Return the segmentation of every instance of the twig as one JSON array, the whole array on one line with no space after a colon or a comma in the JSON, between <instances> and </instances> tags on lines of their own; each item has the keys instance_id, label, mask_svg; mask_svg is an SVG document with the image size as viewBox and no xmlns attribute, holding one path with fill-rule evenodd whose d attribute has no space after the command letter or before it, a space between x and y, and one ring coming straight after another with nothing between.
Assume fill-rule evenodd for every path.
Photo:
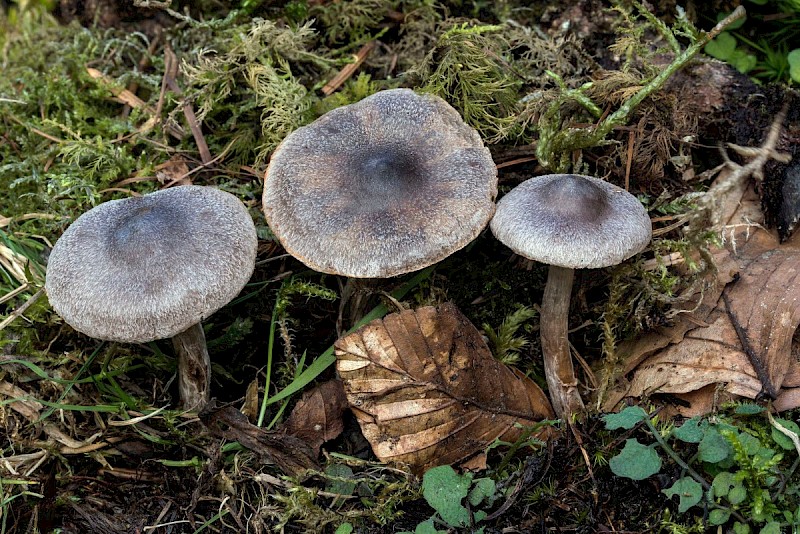
<instances>
[{"instance_id":1,"label":"twig","mask_svg":"<svg viewBox=\"0 0 800 534\"><path fill-rule=\"evenodd\" d=\"M41 450L33 453L22 454L4 457L0 460L0 464L7 472L13 476L19 476L19 469L24 468L23 464L27 464L34 461L33 466L26 471L23 476L27 477L31 476L44 460L48 458L50 454L45 450ZM31 483L40 483L34 482Z\"/></svg>"},{"instance_id":2,"label":"twig","mask_svg":"<svg viewBox=\"0 0 800 534\"><path fill-rule=\"evenodd\" d=\"M119 187L110 187L97 191L101 194L112 192L118 192L126 194L133 197L140 197L143 195L133 190Z\"/></svg>"},{"instance_id":3,"label":"twig","mask_svg":"<svg viewBox=\"0 0 800 534\"><path fill-rule=\"evenodd\" d=\"M744 147L732 143L728 143L728 147L732 149L740 155L753 158L749 163L743 166L734 163L728 159L723 152L723 156L728 166L747 175L751 175L759 181L763 181L763 166L771 159L781 163L788 163L791 159L791 155L787 153L778 152L775 148L779 140L782 129L789 107L789 102L787 101L776 116L770 127L767 138L762 146L758 148Z\"/></svg>"},{"instance_id":4,"label":"twig","mask_svg":"<svg viewBox=\"0 0 800 534\"><path fill-rule=\"evenodd\" d=\"M530 456L526 457L522 475L517 481L510 495L500 507L485 519L488 523L507 512L516 501L521 492L526 488L536 487L544 478L547 473L549 472L554 454L552 453L544 455L546 463L543 469L538 469L540 474L538 480L534 480L535 473L533 467L538 468L540 463L542 462L541 457ZM533 466L534 461L537 465Z\"/></svg>"},{"instance_id":5,"label":"twig","mask_svg":"<svg viewBox=\"0 0 800 534\"><path fill-rule=\"evenodd\" d=\"M745 15L745 7L739 6L727 17L707 33L703 33L682 51L676 50L674 60L610 114L592 127L587 128L571 127L564 127L561 121L561 108L566 99L573 99L593 113L594 105L581 91L591 86L591 82L578 89L565 89L557 76L553 78L561 88L562 97L553 102L543 114L540 120L540 136L537 148L537 157L543 166L551 168L558 173L570 161L562 156L565 152L598 145L617 127L626 124L639 104L662 87L673 74L684 67L706 44L729 25ZM657 23L656 28L674 48L678 44L673 33L662 23ZM642 15L652 22L657 21L642 4L635 2Z\"/></svg>"},{"instance_id":6,"label":"twig","mask_svg":"<svg viewBox=\"0 0 800 534\"><path fill-rule=\"evenodd\" d=\"M567 426L568 426L573 436L580 451L590 477L592 481L593 488L597 489L597 482L594 475L591 462L587 452L584 446L582 437L575 425L568 422Z\"/></svg>"},{"instance_id":7,"label":"twig","mask_svg":"<svg viewBox=\"0 0 800 534\"><path fill-rule=\"evenodd\" d=\"M66 142L64 140L51 135L43 131L29 125L18 119L12 115L7 115L11 120L24 127L29 129L36 134L44 138L57 143L62 144Z\"/></svg>"},{"instance_id":8,"label":"twig","mask_svg":"<svg viewBox=\"0 0 800 534\"><path fill-rule=\"evenodd\" d=\"M758 378L762 385L762 391L759 395L759 398L764 392L773 400L777 398L777 391L772 383L766 368L750 342L747 332L740 322L736 313L731 306L726 287L721 296L725 305L726 311L738 337L743 350L755 371Z\"/></svg>"},{"instance_id":9,"label":"twig","mask_svg":"<svg viewBox=\"0 0 800 534\"><path fill-rule=\"evenodd\" d=\"M64 455L71 455L84 454L96 451L125 440L125 438L121 436L111 436L101 441L93 443L88 443L79 447L63 447L58 451Z\"/></svg>"},{"instance_id":10,"label":"twig","mask_svg":"<svg viewBox=\"0 0 800 534\"><path fill-rule=\"evenodd\" d=\"M158 120L158 111L150 106L136 95L127 89L122 89L116 86L113 81L98 70L87 66L86 70L90 77L102 83L119 101L132 108L142 109L155 120ZM180 126L167 124L165 128L174 138L181 139L184 137L184 131Z\"/></svg>"},{"instance_id":11,"label":"twig","mask_svg":"<svg viewBox=\"0 0 800 534\"><path fill-rule=\"evenodd\" d=\"M778 152L776 148L788 110L788 100L775 117L770 127L764 143L758 148L743 147L732 144L727 145L741 156L754 158L745 165L740 165L730 160L725 149L720 149L721 155L724 161L724 165L730 172L726 175L720 175L703 197L698 200L698 209L689 225L701 224L715 231L721 231L723 223L727 223L731 214L722 213L716 206L720 204L719 199L723 198L732 191L743 187L746 180L751 176L759 180L763 180L763 167L770 159L785 163L789 161L790 155ZM703 221L707 213L710 224Z\"/></svg>"},{"instance_id":12,"label":"twig","mask_svg":"<svg viewBox=\"0 0 800 534\"><path fill-rule=\"evenodd\" d=\"M6 226L11 222L19 222L32 219L42 219L55 220L60 218L60 216L52 214L36 212L31 212L19 216L11 217L4 217L0 216L0 227Z\"/></svg>"},{"instance_id":13,"label":"twig","mask_svg":"<svg viewBox=\"0 0 800 534\"><path fill-rule=\"evenodd\" d=\"M146 52L140 59L137 66L139 71L143 72L150 63L150 58L154 53L160 42L161 36L160 30L153 39L151 39ZM127 90L134 94L138 91L139 85L137 81L132 80L127 87ZM122 115L126 117L128 116L132 107L127 104L123 110Z\"/></svg>"},{"instance_id":14,"label":"twig","mask_svg":"<svg viewBox=\"0 0 800 534\"><path fill-rule=\"evenodd\" d=\"M633 158L635 142L635 138L636 134L635 130L630 130L628 138L628 149L627 153L625 174L624 189L629 192L630 176Z\"/></svg>"},{"instance_id":15,"label":"twig","mask_svg":"<svg viewBox=\"0 0 800 534\"><path fill-rule=\"evenodd\" d=\"M675 252L655 258L646 260L647 261L642 262L642 268L647 271L653 271L660 268L662 265L669 266L682 264L686 261L681 252Z\"/></svg>"},{"instance_id":16,"label":"twig","mask_svg":"<svg viewBox=\"0 0 800 534\"><path fill-rule=\"evenodd\" d=\"M26 282L22 284L22 285L0 297L0 304L1 304L13 298L19 294L25 291L29 288L30 284Z\"/></svg>"},{"instance_id":17,"label":"twig","mask_svg":"<svg viewBox=\"0 0 800 534\"><path fill-rule=\"evenodd\" d=\"M98 470L98 475L105 476L113 476L128 480L133 480L142 482L155 482L161 480L161 476L152 473L146 472L136 469L117 467L112 468L114 469L106 469L102 468Z\"/></svg>"},{"instance_id":18,"label":"twig","mask_svg":"<svg viewBox=\"0 0 800 534\"><path fill-rule=\"evenodd\" d=\"M740 4L735 10L722 20L711 30L706 33L705 37L702 41L704 45L715 38L731 24L737 20L743 18L746 14L745 8Z\"/></svg>"},{"instance_id":19,"label":"twig","mask_svg":"<svg viewBox=\"0 0 800 534\"><path fill-rule=\"evenodd\" d=\"M4 320L0 324L0 332L18 317L22 316L23 313L40 298L44 290L45 289L41 288L35 293L24 303L16 309Z\"/></svg>"},{"instance_id":20,"label":"twig","mask_svg":"<svg viewBox=\"0 0 800 534\"><path fill-rule=\"evenodd\" d=\"M146 420L157 415L166 409L166 405L148 414L143 415L126 420L118 421L116 420L108 421L108 426L114 426L118 427L134 425Z\"/></svg>"},{"instance_id":21,"label":"twig","mask_svg":"<svg viewBox=\"0 0 800 534\"><path fill-rule=\"evenodd\" d=\"M377 45L377 41L373 40L368 42L360 48L354 56L354 62L343 67L338 74L327 83L321 90L324 95L328 96L338 89L343 83L351 77L374 49Z\"/></svg>"},{"instance_id":22,"label":"twig","mask_svg":"<svg viewBox=\"0 0 800 534\"><path fill-rule=\"evenodd\" d=\"M498 169L515 165L532 161L536 161L538 158L531 156L529 157L524 157L515 159L497 164L496 167Z\"/></svg>"},{"instance_id":23,"label":"twig","mask_svg":"<svg viewBox=\"0 0 800 534\"><path fill-rule=\"evenodd\" d=\"M682 226L690 219L687 215L682 215L677 218L677 221L667 226L653 230L652 233L653 236L657 236L665 234Z\"/></svg>"},{"instance_id":24,"label":"twig","mask_svg":"<svg viewBox=\"0 0 800 534\"><path fill-rule=\"evenodd\" d=\"M183 112L196 143L201 160L205 164L209 164L213 159L203 134L202 130L191 105L188 101L184 100L182 107ZM178 95L182 94L182 91L178 85L176 79L178 68L178 59L174 52L169 47L165 47L165 71L163 81L172 91ZM163 92L163 83L162 85L162 94Z\"/></svg>"}]
</instances>

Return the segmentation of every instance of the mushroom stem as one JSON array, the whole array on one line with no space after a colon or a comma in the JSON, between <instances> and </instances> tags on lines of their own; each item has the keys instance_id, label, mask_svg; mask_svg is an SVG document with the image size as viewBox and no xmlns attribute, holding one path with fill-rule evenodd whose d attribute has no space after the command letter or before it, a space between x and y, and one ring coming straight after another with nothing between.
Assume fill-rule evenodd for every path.
<instances>
[{"instance_id":1,"label":"mushroom stem","mask_svg":"<svg viewBox=\"0 0 800 534\"><path fill-rule=\"evenodd\" d=\"M366 314L373 299L369 298L378 293L379 282L379 278L358 278L346 277L341 288L341 294L339 312L337 322L337 334L341 337L344 331L348 330L358 323Z\"/></svg>"},{"instance_id":2,"label":"mushroom stem","mask_svg":"<svg viewBox=\"0 0 800 534\"><path fill-rule=\"evenodd\" d=\"M173 344L178 360L178 385L181 402L184 408L190 410L198 410L210 400L210 361L203 329L200 323L196 324L172 337Z\"/></svg>"},{"instance_id":3,"label":"mushroom stem","mask_svg":"<svg viewBox=\"0 0 800 534\"><path fill-rule=\"evenodd\" d=\"M551 265L549 269L548 279L545 287L540 314L540 332L545 374L553 407L557 415L563 419L568 418L573 414L583 414L585 408L578 391L568 340L568 322L571 292L575 269Z\"/></svg>"}]
</instances>

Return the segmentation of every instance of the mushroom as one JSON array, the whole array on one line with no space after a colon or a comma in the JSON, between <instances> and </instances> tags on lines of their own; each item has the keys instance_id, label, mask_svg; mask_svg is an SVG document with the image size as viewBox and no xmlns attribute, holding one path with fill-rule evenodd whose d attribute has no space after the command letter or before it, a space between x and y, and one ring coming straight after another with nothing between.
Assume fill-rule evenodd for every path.
<instances>
[{"instance_id":1,"label":"mushroom","mask_svg":"<svg viewBox=\"0 0 800 534\"><path fill-rule=\"evenodd\" d=\"M211 187L181 186L141 196L111 201L98 205L75 220L55 244L49 257L45 286L52 307L74 329L95 338L123 342L145 342L172 337L178 360L178 383L181 401L186 409L198 408L209 399L210 363L201 321L233 299L248 281L254 269L257 241L254 224L245 206L233 195Z\"/></svg>"},{"instance_id":2,"label":"mushroom","mask_svg":"<svg viewBox=\"0 0 800 534\"><path fill-rule=\"evenodd\" d=\"M568 316L574 268L599 268L618 264L644 249L650 241L652 232L651 223L646 211L636 197L616 186L594 177L566 174L555 174L536 177L521 183L498 202L496 213L490 224L491 230L498 239L519 255L550 265L541 307L540 332L546 378L555 411L562 418L585 411L578 389L568 343Z\"/></svg>"},{"instance_id":3,"label":"mushroom","mask_svg":"<svg viewBox=\"0 0 800 534\"><path fill-rule=\"evenodd\" d=\"M356 103L332 110L286 137L273 154L265 179L263 209L270 228L288 252L316 271L358 278L385 278L417 270L440 261L473 240L493 216L498 174L489 152L476 131L464 123L458 113L440 97L416 93L406 88L381 91Z\"/></svg>"}]
</instances>

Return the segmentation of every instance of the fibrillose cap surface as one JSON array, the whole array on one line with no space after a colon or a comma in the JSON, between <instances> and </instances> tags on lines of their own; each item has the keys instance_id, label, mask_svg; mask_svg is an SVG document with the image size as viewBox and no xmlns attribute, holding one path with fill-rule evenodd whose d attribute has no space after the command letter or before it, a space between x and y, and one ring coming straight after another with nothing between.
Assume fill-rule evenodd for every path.
<instances>
[{"instance_id":1,"label":"fibrillose cap surface","mask_svg":"<svg viewBox=\"0 0 800 534\"><path fill-rule=\"evenodd\" d=\"M245 206L235 196L211 187L181 186L137 197L103 203L80 216L64 233L53 248L47 265L46 288L52 307L72 327L94 338L125 342L143 342L171 337L197 323L231 301L248 281L254 269L257 241L254 224Z\"/></svg>"},{"instance_id":2,"label":"fibrillose cap surface","mask_svg":"<svg viewBox=\"0 0 800 534\"><path fill-rule=\"evenodd\" d=\"M497 171L490 154L476 131L464 123L457 111L440 98L430 95L419 95L408 89L394 89L377 93L357 103L332 110L312 123L291 133L274 152L267 171L263 199L264 212L271 229L289 253L317 271L361 278L389 277L420 269L442 260L474 239L486 225L494 212L494 200L497 190Z\"/></svg>"},{"instance_id":3,"label":"fibrillose cap surface","mask_svg":"<svg viewBox=\"0 0 800 534\"><path fill-rule=\"evenodd\" d=\"M490 224L491 230L498 239L518 254L543 263L572 268L598 268L618 264L644 249L651 240L652 225L644 207L637 198L623 189L597 178L579 175L556 174L535 177L525 181L511 191L498 202L496 213Z\"/></svg>"}]
</instances>

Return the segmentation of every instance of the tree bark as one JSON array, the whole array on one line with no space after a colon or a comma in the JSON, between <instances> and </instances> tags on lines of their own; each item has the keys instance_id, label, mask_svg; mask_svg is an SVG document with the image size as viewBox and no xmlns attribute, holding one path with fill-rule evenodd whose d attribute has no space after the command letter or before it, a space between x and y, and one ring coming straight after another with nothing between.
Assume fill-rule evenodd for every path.
<instances>
[{"instance_id":1,"label":"tree bark","mask_svg":"<svg viewBox=\"0 0 800 534\"><path fill-rule=\"evenodd\" d=\"M180 399L184 409L198 411L210 400L210 360L201 323L197 323L185 331L173 336L172 341L178 360L177 374Z\"/></svg>"},{"instance_id":2,"label":"tree bark","mask_svg":"<svg viewBox=\"0 0 800 534\"><path fill-rule=\"evenodd\" d=\"M560 418L568 420L574 414L581 416L585 413L585 408L579 393L568 341L568 322L571 292L574 274L574 269L551 265L543 297L540 315L540 332L545 374L552 404L556 413Z\"/></svg>"}]
</instances>

